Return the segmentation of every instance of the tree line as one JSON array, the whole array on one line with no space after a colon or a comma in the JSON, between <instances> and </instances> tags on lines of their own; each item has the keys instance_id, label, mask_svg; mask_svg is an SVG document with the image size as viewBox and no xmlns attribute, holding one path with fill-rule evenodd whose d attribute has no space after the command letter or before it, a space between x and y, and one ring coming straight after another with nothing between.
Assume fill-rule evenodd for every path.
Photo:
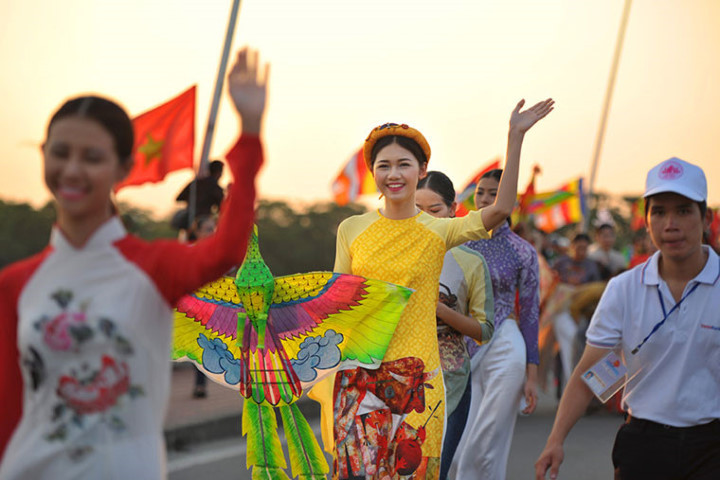
<instances>
[{"instance_id":1,"label":"tree line","mask_svg":"<svg viewBox=\"0 0 720 480\"><path fill-rule=\"evenodd\" d=\"M282 201L271 201L261 200L256 209L256 222L258 226L261 253L275 276L318 270L333 270L336 234L339 223L347 217L364 212L365 208L359 205L337 206L334 202L317 203L301 209ZM0 200L0 268L41 251L48 243L51 229L55 219L55 209L52 201L37 209L26 203L17 203ZM123 222L129 232L147 240L177 237L177 231L170 226L170 218L157 219L147 210L121 203L118 207Z\"/></svg>"},{"instance_id":2,"label":"tree line","mask_svg":"<svg viewBox=\"0 0 720 480\"><path fill-rule=\"evenodd\" d=\"M260 200L256 210L256 222L258 226L261 253L275 276L319 270L333 270L336 234L339 223L346 218L366 211L365 207L355 204L340 207L333 202L322 202L303 207L295 207L288 202ZM16 203L0 200L0 268L15 261L29 256L40 251L47 245L51 229L55 219L55 209L52 201L37 209L26 203ZM147 240L177 237L177 231L170 226L170 217L157 219L147 210L125 203L121 203L117 206L128 232ZM632 233L629 220L629 206L635 198L620 198L599 194L596 198L611 214L616 224L618 237L617 248L631 244ZM568 225L555 233L571 237L578 225ZM591 209L590 218L595 219L596 209Z\"/></svg>"}]
</instances>

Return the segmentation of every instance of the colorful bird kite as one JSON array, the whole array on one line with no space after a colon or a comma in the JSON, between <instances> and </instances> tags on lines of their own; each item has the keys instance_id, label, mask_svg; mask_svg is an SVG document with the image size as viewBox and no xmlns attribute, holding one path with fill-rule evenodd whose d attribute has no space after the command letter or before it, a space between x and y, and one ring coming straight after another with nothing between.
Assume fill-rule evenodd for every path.
<instances>
[{"instance_id":1,"label":"colorful bird kite","mask_svg":"<svg viewBox=\"0 0 720 480\"><path fill-rule=\"evenodd\" d=\"M324 479L330 469L310 427L295 403L302 393L321 379L339 370L358 367L377 368L381 362L412 290L407 288L358 276L328 272L314 272L274 278L260 254L256 227L251 237L245 259L235 278L223 277L182 298L176 307L173 346L173 360L191 360L212 379L239 392L246 400L242 418L243 434L247 436L247 468L253 467L252 479L287 479L285 458L281 448L273 406L279 408L287 440L293 476L303 479Z\"/></svg>"}]
</instances>

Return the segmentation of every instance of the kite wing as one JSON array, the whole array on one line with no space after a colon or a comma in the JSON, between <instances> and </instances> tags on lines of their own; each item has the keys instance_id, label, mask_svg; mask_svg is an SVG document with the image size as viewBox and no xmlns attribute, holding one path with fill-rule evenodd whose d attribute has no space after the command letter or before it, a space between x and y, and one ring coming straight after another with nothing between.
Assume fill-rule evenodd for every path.
<instances>
[{"instance_id":1,"label":"kite wing","mask_svg":"<svg viewBox=\"0 0 720 480\"><path fill-rule=\"evenodd\" d=\"M275 290L270 311L270 322L302 383L304 390L325 376L339 369L346 369L361 366L365 368L377 368L384 356L401 315L412 293L411 289L380 281L353 275L325 272L312 272L275 278Z\"/></svg>"},{"instance_id":2,"label":"kite wing","mask_svg":"<svg viewBox=\"0 0 720 480\"><path fill-rule=\"evenodd\" d=\"M209 283L199 289L192 294L183 296L178 302L175 309L172 354L172 360L189 360L193 362L215 381L236 390L240 379L241 346L236 345L238 322L238 314L244 314L245 310L240 302L233 277L222 277L217 280Z\"/></svg>"}]
</instances>

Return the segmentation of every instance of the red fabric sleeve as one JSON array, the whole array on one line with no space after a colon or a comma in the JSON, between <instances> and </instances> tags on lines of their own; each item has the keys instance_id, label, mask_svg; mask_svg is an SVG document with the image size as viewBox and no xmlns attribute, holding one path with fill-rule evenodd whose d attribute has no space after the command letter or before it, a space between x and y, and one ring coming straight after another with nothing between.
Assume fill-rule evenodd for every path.
<instances>
[{"instance_id":1,"label":"red fabric sleeve","mask_svg":"<svg viewBox=\"0 0 720 480\"><path fill-rule=\"evenodd\" d=\"M0 459L21 416L22 410L23 388L23 381L20 369L20 358L17 342L18 312L18 302L20 294L24 286L44 259L52 251L49 247L42 252L25 260L12 264L0 272L0 393L2 400L2 408L0 414Z\"/></svg>"},{"instance_id":2,"label":"red fabric sleeve","mask_svg":"<svg viewBox=\"0 0 720 480\"><path fill-rule=\"evenodd\" d=\"M217 230L215 234L196 243L192 246L171 240L156 241L148 243L131 236L126 237L115 244L124 256L144 270L152 279L168 303L173 306L180 297L195 290L210 281L217 279L234 266L240 264L244 258L249 237L254 222L255 178L263 161L262 147L258 136L243 135L229 153L226 158L233 174L234 184L226 200L223 204Z\"/></svg>"}]
</instances>

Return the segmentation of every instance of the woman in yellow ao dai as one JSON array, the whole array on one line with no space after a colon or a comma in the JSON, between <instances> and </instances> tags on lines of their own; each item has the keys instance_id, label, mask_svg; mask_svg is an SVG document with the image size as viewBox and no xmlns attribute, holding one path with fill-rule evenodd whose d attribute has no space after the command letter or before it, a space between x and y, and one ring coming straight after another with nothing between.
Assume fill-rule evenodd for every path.
<instances>
[{"instance_id":1,"label":"woman in yellow ao dai","mask_svg":"<svg viewBox=\"0 0 720 480\"><path fill-rule=\"evenodd\" d=\"M429 145L420 132L406 125L386 124L374 129L365 142L363 157L385 199L385 208L346 219L338 229L335 271L366 276L406 286L415 290L401 318L382 363L374 370L359 368L339 372L335 378L333 395L334 441L334 478L343 479L369 478L374 479L438 479L445 414L445 397L438 351L435 314L438 295L438 284L446 250L472 239L487 238L489 231L510 215L517 193L517 179L521 145L526 131L552 110L553 101L549 99L521 112L522 100L511 115L506 167L495 204L461 218L435 218L417 209L415 202L416 183L425 176L430 155Z\"/></svg>"}]
</instances>

